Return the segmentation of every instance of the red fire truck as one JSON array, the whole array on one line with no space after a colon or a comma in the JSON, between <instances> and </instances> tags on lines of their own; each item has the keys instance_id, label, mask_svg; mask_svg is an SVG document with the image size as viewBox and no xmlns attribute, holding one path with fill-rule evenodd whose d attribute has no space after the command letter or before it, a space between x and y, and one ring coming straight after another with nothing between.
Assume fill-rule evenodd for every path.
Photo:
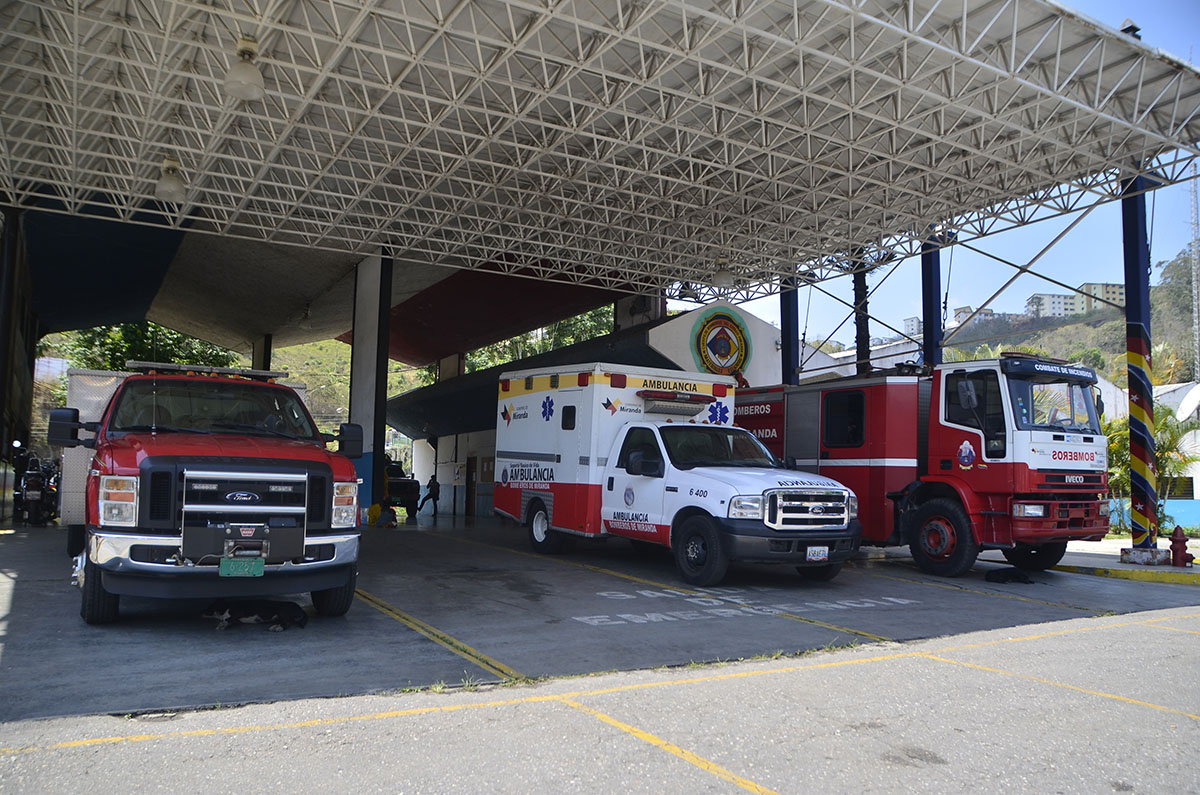
<instances>
[{"instance_id":1,"label":"red fire truck","mask_svg":"<svg viewBox=\"0 0 1200 795\"><path fill-rule=\"evenodd\" d=\"M734 415L739 424L753 431L777 457L840 481L858 494L863 543L881 546L908 545L916 563L924 572L953 577L969 571L980 549L1000 549L1012 564L1037 571L1057 565L1070 540L1100 540L1108 531L1107 446L1094 397L1095 373L1089 369L1027 356L1006 354L999 359L943 364L931 369L909 364L887 371L805 385L739 389Z\"/></svg>"}]
</instances>

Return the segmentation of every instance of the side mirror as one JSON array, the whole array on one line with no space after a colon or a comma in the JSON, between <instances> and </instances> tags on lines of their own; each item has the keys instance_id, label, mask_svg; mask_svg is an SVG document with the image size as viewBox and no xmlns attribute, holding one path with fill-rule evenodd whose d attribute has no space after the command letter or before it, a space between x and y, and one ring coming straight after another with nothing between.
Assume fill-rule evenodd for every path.
<instances>
[{"instance_id":1,"label":"side mirror","mask_svg":"<svg viewBox=\"0 0 1200 795\"><path fill-rule=\"evenodd\" d=\"M352 423L342 423L339 428L337 439L339 443L338 452L349 458L360 458L363 454L363 431L360 425Z\"/></svg>"},{"instance_id":2,"label":"side mirror","mask_svg":"<svg viewBox=\"0 0 1200 795\"><path fill-rule=\"evenodd\" d=\"M957 387L958 402L960 407L968 410L977 408L978 402L974 382L964 378L959 381Z\"/></svg>"},{"instance_id":3,"label":"side mirror","mask_svg":"<svg viewBox=\"0 0 1200 795\"><path fill-rule=\"evenodd\" d=\"M48 431L48 443L64 447L74 447L87 443L79 440L78 431L83 425L79 420L79 410L72 408L57 408L50 411Z\"/></svg>"},{"instance_id":4,"label":"side mirror","mask_svg":"<svg viewBox=\"0 0 1200 795\"><path fill-rule=\"evenodd\" d=\"M797 470L797 459L793 456L786 456L784 463L785 468L789 470Z\"/></svg>"},{"instance_id":5,"label":"side mirror","mask_svg":"<svg viewBox=\"0 0 1200 795\"><path fill-rule=\"evenodd\" d=\"M1105 409L1101 391L1098 387L1094 387L1095 404L1097 415L1101 417L1104 415Z\"/></svg>"}]
</instances>

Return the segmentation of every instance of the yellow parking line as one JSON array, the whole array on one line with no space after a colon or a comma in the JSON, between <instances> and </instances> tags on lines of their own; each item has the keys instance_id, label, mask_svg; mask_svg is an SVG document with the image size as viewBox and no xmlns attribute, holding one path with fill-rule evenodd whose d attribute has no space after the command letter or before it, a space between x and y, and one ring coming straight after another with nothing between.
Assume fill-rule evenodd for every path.
<instances>
[{"instance_id":1,"label":"yellow parking line","mask_svg":"<svg viewBox=\"0 0 1200 795\"><path fill-rule=\"evenodd\" d=\"M1055 682L938 656L947 652L1043 639L1099 630L1141 625L1158 625L1164 622L1200 618L1200 612L1141 620L1094 624L1058 631L978 643L949 646L932 653L920 652L904 652L845 660L785 666L624 685L552 695L540 695L478 703L416 708L278 724L252 725L135 735L102 737L56 743L43 746L0 747L0 756L6 756L105 745L194 737L213 737L252 733L345 725L429 714L569 700L652 689L747 679L780 674L838 668L922 657L938 661L1027 679L1182 715L1199 720L1200 716L1153 704Z\"/></svg>"},{"instance_id":2,"label":"yellow parking line","mask_svg":"<svg viewBox=\"0 0 1200 795\"><path fill-rule=\"evenodd\" d=\"M462 543L475 545L541 560L547 560L566 565L573 566L690 596L711 597L711 593L697 591L671 584L650 580L610 569L576 562L477 541L449 536L439 536L447 539ZM812 625L839 632L854 635L878 642L891 642L891 638L786 612L776 612L769 615ZM731 597L721 597L732 604L747 607L757 607L752 604L738 601Z\"/></svg>"},{"instance_id":3,"label":"yellow parking line","mask_svg":"<svg viewBox=\"0 0 1200 795\"><path fill-rule=\"evenodd\" d=\"M375 596L358 588L355 594L365 602L386 615L404 624L424 636L495 675L507 680L516 680L524 678L522 674L428 624L394 607Z\"/></svg>"},{"instance_id":4,"label":"yellow parking line","mask_svg":"<svg viewBox=\"0 0 1200 795\"><path fill-rule=\"evenodd\" d=\"M1130 569L1088 566L1069 564L1060 564L1053 567L1056 571L1136 581L1191 585L1195 586L1200 585L1200 573L1189 571L1172 570L1168 568L1149 567L1145 569Z\"/></svg>"},{"instance_id":5,"label":"yellow parking line","mask_svg":"<svg viewBox=\"0 0 1200 795\"><path fill-rule=\"evenodd\" d=\"M767 795L779 795L775 791L742 777L711 761L638 728L620 721L606 714L593 709L571 699L561 698L562 703L574 708L656 747L668 752L711 774L751 792Z\"/></svg>"},{"instance_id":6,"label":"yellow parking line","mask_svg":"<svg viewBox=\"0 0 1200 795\"><path fill-rule=\"evenodd\" d=\"M1092 613L1102 612L1094 609L1065 603L1043 600L1011 594L1001 593L981 590L961 585L916 579L882 574L865 570L861 572L867 576L900 582L992 597L1063 608Z\"/></svg>"},{"instance_id":7,"label":"yellow parking line","mask_svg":"<svg viewBox=\"0 0 1200 795\"><path fill-rule=\"evenodd\" d=\"M1176 632L1198 635L1200 635L1200 631L1190 630L1173 627L1162 626L1160 625L1154 625L1158 628Z\"/></svg>"},{"instance_id":8,"label":"yellow parking line","mask_svg":"<svg viewBox=\"0 0 1200 795\"><path fill-rule=\"evenodd\" d=\"M945 663L1009 676L1113 700L1153 709L1190 718L1200 722L1200 715L1190 713L1161 705L1104 692L1093 690L1039 677L942 657L932 654L920 654L916 656Z\"/></svg>"},{"instance_id":9,"label":"yellow parking line","mask_svg":"<svg viewBox=\"0 0 1200 795\"><path fill-rule=\"evenodd\" d=\"M428 714L560 701L564 699L575 699L656 688L744 679L767 675L850 666L918 656L915 653L897 653L866 658L800 665L794 665L754 671L743 671L571 692L552 695L541 695L469 704L458 704L436 707L424 707L278 724L252 725L121 736L112 736L62 742L43 746L17 747L0 747L0 756L6 756L85 747L181 738L219 736L344 725Z\"/></svg>"}]
</instances>

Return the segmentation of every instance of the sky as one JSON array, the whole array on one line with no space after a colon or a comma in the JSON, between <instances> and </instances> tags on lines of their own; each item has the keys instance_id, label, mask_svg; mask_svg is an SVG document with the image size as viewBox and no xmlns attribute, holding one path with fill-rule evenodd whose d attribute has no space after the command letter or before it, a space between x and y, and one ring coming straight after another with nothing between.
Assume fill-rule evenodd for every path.
<instances>
[{"instance_id":1,"label":"sky","mask_svg":"<svg viewBox=\"0 0 1200 795\"><path fill-rule=\"evenodd\" d=\"M1041 258L1033 270L1074 286L1086 282L1124 283L1120 209L1120 202L1112 202L1095 209ZM1142 42L1195 64L1200 58L1200 3L1195 0L1070 0L1062 4L1098 22L1119 29L1129 17L1141 28ZM946 295L948 281L950 320L955 307L980 307L1016 270L958 246L942 252L942 296ZM1189 183L1156 190L1146 199L1151 221L1151 263L1170 261L1189 244L1191 216ZM902 331L904 317L921 316L920 261L919 257L903 260L870 301L871 315ZM1019 265L1025 264L1069 225L1074 216L1066 216L974 240L971 244ZM817 291L800 290L800 324L810 342L820 341L832 332L834 340L852 346L855 341L852 320L833 331L846 317L849 309ZM1027 297L1034 293L1065 293L1064 289L1031 275L1023 275L988 307L998 312L1023 313ZM775 296L742 304L743 309L777 325L779 321L779 298ZM851 280L843 278L824 283L823 287L846 301L851 300ZM877 322L871 322L871 336L890 337L896 333ZM876 288L888 267L868 277L868 289ZM1156 284L1160 276L1156 269L1150 279Z\"/></svg>"}]
</instances>

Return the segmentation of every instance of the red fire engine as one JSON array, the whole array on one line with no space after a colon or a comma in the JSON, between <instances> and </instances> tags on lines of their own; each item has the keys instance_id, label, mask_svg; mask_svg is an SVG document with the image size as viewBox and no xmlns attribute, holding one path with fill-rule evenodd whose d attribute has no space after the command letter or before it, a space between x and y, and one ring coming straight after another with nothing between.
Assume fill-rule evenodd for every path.
<instances>
[{"instance_id":1,"label":"red fire engine","mask_svg":"<svg viewBox=\"0 0 1200 795\"><path fill-rule=\"evenodd\" d=\"M881 546L908 545L916 564L927 573L957 577L971 568L980 549L998 548L1012 564L1037 571L1057 565L1070 540L1100 540L1108 531L1107 446L1093 394L1096 377L1091 369L1008 353L999 359L937 365L931 371L912 364L867 375L803 385L739 389L734 413L739 424L753 431L777 457L840 481L858 494L863 543Z\"/></svg>"}]
</instances>

